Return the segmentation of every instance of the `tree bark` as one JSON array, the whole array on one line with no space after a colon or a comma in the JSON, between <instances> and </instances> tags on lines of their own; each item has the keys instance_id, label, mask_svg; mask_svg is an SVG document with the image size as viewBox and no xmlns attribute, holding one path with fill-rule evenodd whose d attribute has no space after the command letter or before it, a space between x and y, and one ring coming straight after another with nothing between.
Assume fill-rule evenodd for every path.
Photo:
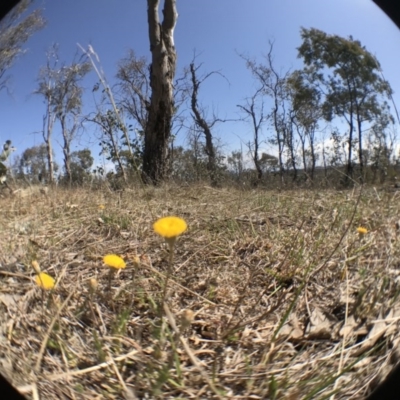
<instances>
[{"instance_id":1,"label":"tree bark","mask_svg":"<svg viewBox=\"0 0 400 400\"><path fill-rule=\"evenodd\" d=\"M350 106L349 127L348 149L348 155L347 174L346 181L348 182L349 179L353 177L353 165L352 161L353 137L354 130L353 111L353 105L351 102Z\"/></svg>"},{"instance_id":2,"label":"tree bark","mask_svg":"<svg viewBox=\"0 0 400 400\"><path fill-rule=\"evenodd\" d=\"M46 114L43 118L43 138L46 145L47 157L48 171L48 175L47 177L49 185L54 183L54 165L52 143L52 137L53 129L55 121L55 116L51 109L50 100L47 100L47 107Z\"/></svg>"},{"instance_id":3,"label":"tree bark","mask_svg":"<svg viewBox=\"0 0 400 400\"><path fill-rule=\"evenodd\" d=\"M248 102L246 106L238 105L238 107L244 111L251 120L252 125L253 129L253 133L254 143L253 141L254 149L251 148L251 142L248 146L253 160L257 175L257 179L255 183L256 187L260 181L261 182L263 175L263 173L259 157L260 137L260 132L261 126L264 121L264 116L263 103L261 104L260 115L257 119L256 103L256 99L262 90L260 89L256 91L256 92Z\"/></svg>"},{"instance_id":4,"label":"tree bark","mask_svg":"<svg viewBox=\"0 0 400 400\"><path fill-rule=\"evenodd\" d=\"M194 63L190 63L190 68L192 84L191 103L191 108L194 115L195 124L200 128L204 135L205 139L205 152L208 158L207 166L207 170L209 175L212 186L218 186L219 184L217 175L216 158L216 154L212 136L211 127L203 117L199 109L197 99L199 86L200 84L196 77L196 71Z\"/></svg>"},{"instance_id":5,"label":"tree bark","mask_svg":"<svg viewBox=\"0 0 400 400\"><path fill-rule=\"evenodd\" d=\"M157 184L165 180L167 176L167 166L168 144L171 136L172 122L174 111L174 90L173 83L176 67L176 53L173 35L178 16L176 8L176 0L165 0L163 12L163 22L160 24L158 14L159 0L148 0L148 17L150 48L152 59L150 70L150 85L152 90L149 113L145 131L143 161L143 170L142 179L147 183Z\"/></svg>"},{"instance_id":6,"label":"tree bark","mask_svg":"<svg viewBox=\"0 0 400 400\"><path fill-rule=\"evenodd\" d=\"M290 117L284 130L286 139L287 146L289 150L290 160L293 170L293 181L296 181L298 173L297 168L296 161L295 146L294 142L293 125L293 121L292 117Z\"/></svg>"},{"instance_id":7,"label":"tree bark","mask_svg":"<svg viewBox=\"0 0 400 400\"><path fill-rule=\"evenodd\" d=\"M311 157L312 163L310 173L311 180L314 181L315 170L316 166L316 161L315 146L314 129L311 131L309 131L309 141L311 153Z\"/></svg>"},{"instance_id":8,"label":"tree bark","mask_svg":"<svg viewBox=\"0 0 400 400\"><path fill-rule=\"evenodd\" d=\"M60 118L60 122L63 139L63 150L64 160L65 176L67 180L70 185L72 184L72 177L70 163L71 154L70 147L71 141L73 136L73 132L76 128L77 127L73 127L71 132L67 131L66 117L67 116L63 115Z\"/></svg>"}]
</instances>

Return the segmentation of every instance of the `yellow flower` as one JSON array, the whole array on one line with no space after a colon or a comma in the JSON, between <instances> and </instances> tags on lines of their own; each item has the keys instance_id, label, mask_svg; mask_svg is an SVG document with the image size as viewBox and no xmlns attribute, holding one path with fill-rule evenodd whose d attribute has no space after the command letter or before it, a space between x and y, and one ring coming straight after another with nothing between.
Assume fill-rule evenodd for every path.
<instances>
[{"instance_id":1,"label":"yellow flower","mask_svg":"<svg viewBox=\"0 0 400 400\"><path fill-rule=\"evenodd\" d=\"M363 235L369 232L368 231L365 227L361 227L361 226L357 228L357 232L361 235Z\"/></svg>"},{"instance_id":2,"label":"yellow flower","mask_svg":"<svg viewBox=\"0 0 400 400\"><path fill-rule=\"evenodd\" d=\"M104 255L103 262L108 266L117 269L124 269L126 266L126 264L124 260L120 257L114 254L109 254L105 256Z\"/></svg>"},{"instance_id":3,"label":"yellow flower","mask_svg":"<svg viewBox=\"0 0 400 400\"><path fill-rule=\"evenodd\" d=\"M105 205L101 204L97 207L101 210L104 210L105 209Z\"/></svg>"},{"instance_id":4,"label":"yellow flower","mask_svg":"<svg viewBox=\"0 0 400 400\"><path fill-rule=\"evenodd\" d=\"M175 238L175 237L180 235L187 229L187 225L185 221L181 218L173 216L170 216L159 219L153 224L153 228L156 233L163 237L167 239Z\"/></svg>"},{"instance_id":5,"label":"yellow flower","mask_svg":"<svg viewBox=\"0 0 400 400\"><path fill-rule=\"evenodd\" d=\"M49 275L43 272L40 272L37 276L36 274L35 280L36 284L43 289L48 290L50 290L54 288L55 284L55 280Z\"/></svg>"}]
</instances>

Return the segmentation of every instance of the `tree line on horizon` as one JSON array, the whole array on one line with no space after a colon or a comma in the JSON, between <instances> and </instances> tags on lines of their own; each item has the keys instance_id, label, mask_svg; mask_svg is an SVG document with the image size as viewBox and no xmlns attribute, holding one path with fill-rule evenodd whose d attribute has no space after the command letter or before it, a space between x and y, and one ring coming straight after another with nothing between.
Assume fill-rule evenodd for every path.
<instances>
[{"instance_id":1,"label":"tree line on horizon","mask_svg":"<svg viewBox=\"0 0 400 400\"><path fill-rule=\"evenodd\" d=\"M51 184L57 180L70 184L81 184L105 174L108 178L126 183L133 179L156 185L169 179L188 182L208 181L214 186L220 185L228 177L238 181L245 180L255 186L273 181L279 184L326 181L335 175L344 184L388 179L396 171L398 156L396 152L396 123L391 110L392 103L398 121L397 111L392 99L393 90L383 76L379 61L357 40L328 34L320 30L301 28L302 44L297 48L298 56L304 63L301 69L281 73L274 65L274 43L270 42L265 56L260 60L240 55L255 83L254 93L236 106L240 121L248 121L252 134L242 149L225 154L215 133L215 126L227 121L207 112L208 107L200 102L202 84L214 73L225 79L219 70L203 74L196 58L176 77L177 50L174 45L173 34L177 19L177 0L164 0L163 21L159 21L159 0L148 0L148 13L151 60L136 55L133 49L117 62L116 84L110 87L93 48L89 46L69 64L60 61L57 44L47 51L46 64L39 70L36 94L44 100L42 144L27 149L14 160L11 169L13 177L32 181L41 180ZM32 0L23 0L0 25L0 90L7 87L7 71L22 53L22 45L37 31L46 25L39 9L23 18ZM93 172L94 159L90 149L71 150L74 142L88 125L96 128L96 137L102 153L114 167L113 174L98 168ZM98 82L92 89L95 100L91 112L83 114L83 80L93 71L98 75ZM62 152L62 167L54 157L54 132L59 126ZM187 136L187 146L175 146L176 135L183 131Z\"/></svg>"}]
</instances>

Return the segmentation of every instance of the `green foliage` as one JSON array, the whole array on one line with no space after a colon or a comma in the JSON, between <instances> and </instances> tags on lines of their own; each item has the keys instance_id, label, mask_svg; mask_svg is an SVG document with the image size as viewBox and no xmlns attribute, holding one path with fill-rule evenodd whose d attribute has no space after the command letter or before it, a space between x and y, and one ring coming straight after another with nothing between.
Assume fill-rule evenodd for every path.
<instances>
[{"instance_id":1,"label":"green foliage","mask_svg":"<svg viewBox=\"0 0 400 400\"><path fill-rule=\"evenodd\" d=\"M133 50L130 50L127 56L118 62L118 70L117 74L119 93L120 97L118 101L120 106L127 114L130 118L138 124L141 131L145 131L150 103L150 86L148 76L149 65L146 59L143 57L138 58Z\"/></svg>"},{"instance_id":2,"label":"green foliage","mask_svg":"<svg viewBox=\"0 0 400 400\"><path fill-rule=\"evenodd\" d=\"M19 160L19 165L17 166L18 176L22 178L23 177L31 182L35 182L48 179L47 151L45 143L40 145L31 147L26 149L21 156ZM55 162L54 169L56 172L59 168Z\"/></svg>"},{"instance_id":3,"label":"green foliage","mask_svg":"<svg viewBox=\"0 0 400 400\"><path fill-rule=\"evenodd\" d=\"M291 106L290 125L296 132L301 145L301 155L304 172L313 179L316 165L317 157L315 150L316 133L319 127L319 123L322 117L321 99L322 95L321 91L315 84L313 80L313 75L307 69L303 70L294 71L288 78L286 82L286 88Z\"/></svg>"},{"instance_id":4,"label":"green foliage","mask_svg":"<svg viewBox=\"0 0 400 400\"><path fill-rule=\"evenodd\" d=\"M71 171L72 182L76 183L81 184L90 179L91 171L91 167L93 166L94 160L91 154L90 149L85 149L77 151L71 153L71 161L70 165Z\"/></svg>"},{"instance_id":5,"label":"green foliage","mask_svg":"<svg viewBox=\"0 0 400 400\"><path fill-rule=\"evenodd\" d=\"M216 162L216 176L276 186L289 183L287 176L296 181L298 175L311 182L323 179L326 184L329 173L344 176L344 167L347 162L347 175L352 176L352 170L359 172L361 180L382 178L395 175L394 168L388 173L393 157L394 143L388 131L393 121L387 101L392 89L381 76L379 62L354 38L344 38L314 29L301 29L303 42L297 50L305 65L303 69L283 74L273 66L273 42L263 62L259 63L249 58L242 57L257 83L257 92L242 109L252 116L255 126L266 128L252 143L248 141L249 155L254 162L254 167L246 168L242 155L237 152L223 155L206 136L199 126L188 127L189 142L187 147L173 147L174 136L168 140L169 150L162 153L167 163L166 175L178 181L193 182L210 180L210 159ZM137 57L131 50L126 57L119 62L118 67L115 101L101 74L100 79L104 87L102 100L110 99L109 108L98 108L93 117L85 119L97 124L101 130L99 144L106 159L115 165L107 175L115 188L126 184L127 178L136 177L143 168L144 135L148 118L151 90L146 59ZM70 154L70 144L79 125L83 90L78 83L92 69L89 63L75 62L68 66L59 65L55 46L46 66L40 71L38 91L48 102L47 119L48 129L44 129L44 139L51 154L50 134L56 120L60 121L64 139L62 144L65 172L69 182L73 181L80 184L89 179L94 159L87 148ZM40 151L29 149L20 158L17 168L20 175L27 175L31 181L50 174L45 163L43 147ZM181 127L185 126L183 118L189 118L177 110L190 93L187 80L183 86L178 80L174 89L179 104L173 105L173 122L181 118ZM320 129L323 121L347 121L348 129L345 133L334 126L323 140ZM261 142L276 147L268 155ZM198 89L200 82L193 75L194 87ZM199 108L200 115L206 124L204 110ZM210 152L210 142L215 148L215 155ZM106 172L100 167L97 172L102 175ZM208 124L212 127L217 120ZM148 162L155 162L155 156Z\"/></svg>"},{"instance_id":6,"label":"green foliage","mask_svg":"<svg viewBox=\"0 0 400 400\"><path fill-rule=\"evenodd\" d=\"M71 113L78 114L81 110L83 89L78 83L91 71L91 64L87 62L82 63L78 62L74 62L70 65L64 65L58 66L58 47L54 46L50 50L48 56L48 61L46 66L41 68L39 75L39 83L36 93L43 95L56 117L59 120Z\"/></svg>"},{"instance_id":7,"label":"green foliage","mask_svg":"<svg viewBox=\"0 0 400 400\"><path fill-rule=\"evenodd\" d=\"M192 148L186 149L182 146L178 146L173 148L171 152L171 176L173 179L188 182L198 181L203 179L207 179L208 173L207 174L206 159L205 154L200 155Z\"/></svg>"},{"instance_id":8,"label":"green foliage","mask_svg":"<svg viewBox=\"0 0 400 400\"><path fill-rule=\"evenodd\" d=\"M227 157L227 162L230 169L237 177L239 179L240 179L243 173L244 169L243 154L241 150L237 151L232 151L231 155Z\"/></svg>"},{"instance_id":9,"label":"green foliage","mask_svg":"<svg viewBox=\"0 0 400 400\"><path fill-rule=\"evenodd\" d=\"M197 142L191 142L189 148L185 148L181 146L175 147L170 151L170 174L171 178L177 181L191 182L208 181L209 179L209 171L207 165L208 161L208 157L203 146ZM226 167L223 162L225 157L219 152L216 153L216 174L222 176L226 171Z\"/></svg>"},{"instance_id":10,"label":"green foliage","mask_svg":"<svg viewBox=\"0 0 400 400\"><path fill-rule=\"evenodd\" d=\"M58 65L58 48L55 44L48 53L47 65L40 70L38 88L35 93L44 96L46 107L46 114L48 122L48 126L45 140L50 144L54 121L58 120L60 124L62 139L62 145L65 177L68 182L72 183L71 162L71 144L75 137L80 124L80 115L82 107L82 101L83 89L80 84L82 80L91 70L91 64L88 62L74 62L70 65Z\"/></svg>"},{"instance_id":11,"label":"green foliage","mask_svg":"<svg viewBox=\"0 0 400 400\"><path fill-rule=\"evenodd\" d=\"M101 155L105 155L107 160L111 161L114 163L117 174L121 173L123 169L126 170L135 171L140 170L141 166L142 146L142 132L138 130L135 138L129 138L130 143L129 144L133 152L133 160L128 148L128 144L124 132L127 128L131 132L133 128L132 125L125 126L115 114L114 110L108 110L104 113L98 112L95 118L95 122L100 126L102 133L102 137L99 144L102 148Z\"/></svg>"},{"instance_id":12,"label":"green foliage","mask_svg":"<svg viewBox=\"0 0 400 400\"><path fill-rule=\"evenodd\" d=\"M7 78L6 73L12 66L19 56L26 52L24 45L33 34L44 27L45 23L40 10L36 10L23 18L21 18L33 1L29 0L23 0L11 11L7 17L0 22L0 90L5 89L7 82Z\"/></svg>"},{"instance_id":13,"label":"green foliage","mask_svg":"<svg viewBox=\"0 0 400 400\"><path fill-rule=\"evenodd\" d=\"M347 153L348 165L347 170L348 174L352 175L353 150L357 144L359 166L362 176L364 163L363 152L363 133L379 121L385 121L385 129L392 120L386 99L392 94L392 90L388 82L381 77L379 63L373 55L358 41L350 37L346 39L336 35L330 35L314 28L308 29L302 28L301 35L303 42L298 49L299 57L303 58L305 65L304 71L292 75L292 88L296 90L295 101L300 102L305 99L319 99L323 92L322 111L323 117L330 122L336 117L343 118L347 123L349 128L347 136L348 155ZM309 82L313 82L313 87L309 85L303 86L304 76L308 76Z\"/></svg>"},{"instance_id":14,"label":"green foliage","mask_svg":"<svg viewBox=\"0 0 400 400\"><path fill-rule=\"evenodd\" d=\"M261 156L259 161L262 169L263 169L263 172L276 172L278 168L279 164L278 158L275 156L262 152Z\"/></svg>"}]
</instances>

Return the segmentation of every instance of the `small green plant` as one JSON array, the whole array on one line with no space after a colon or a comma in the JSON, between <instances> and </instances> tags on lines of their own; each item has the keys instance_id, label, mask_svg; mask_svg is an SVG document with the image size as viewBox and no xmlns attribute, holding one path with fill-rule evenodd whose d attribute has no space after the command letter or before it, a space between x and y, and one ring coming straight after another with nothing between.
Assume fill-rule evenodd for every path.
<instances>
[{"instance_id":1,"label":"small green plant","mask_svg":"<svg viewBox=\"0 0 400 400\"><path fill-rule=\"evenodd\" d=\"M93 330L93 340L94 346L97 352L98 363L99 362L104 362L106 359L106 354L104 350L103 349L103 345L96 330Z\"/></svg>"}]
</instances>

